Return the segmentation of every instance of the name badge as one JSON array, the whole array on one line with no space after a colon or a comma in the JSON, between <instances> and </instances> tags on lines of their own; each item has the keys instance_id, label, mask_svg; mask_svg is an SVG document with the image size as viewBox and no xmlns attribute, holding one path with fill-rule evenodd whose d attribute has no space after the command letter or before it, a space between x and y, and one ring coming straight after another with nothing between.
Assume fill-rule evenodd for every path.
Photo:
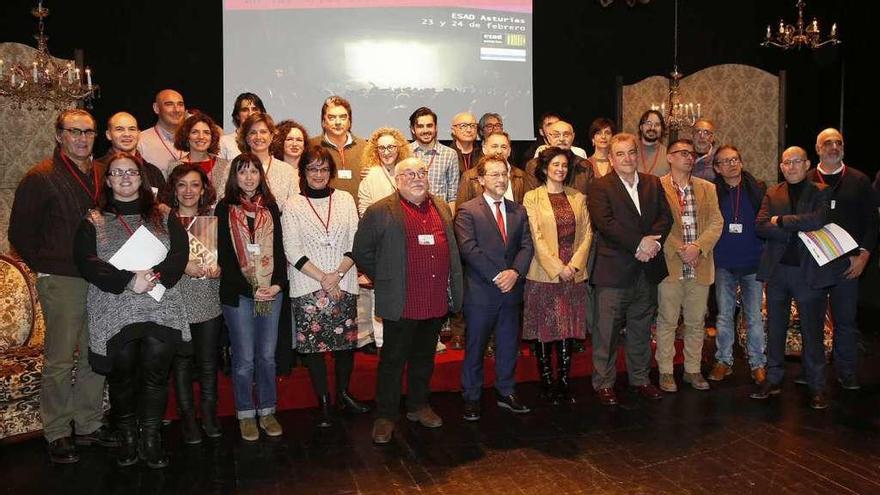
<instances>
[{"instance_id":1,"label":"name badge","mask_svg":"<svg viewBox=\"0 0 880 495\"><path fill-rule=\"evenodd\" d=\"M830 203L830 209L835 209L836 205L836 200L831 200Z\"/></svg>"},{"instance_id":2,"label":"name badge","mask_svg":"<svg viewBox=\"0 0 880 495\"><path fill-rule=\"evenodd\" d=\"M418 235L418 241L419 245L434 245L435 243L434 235L432 234L422 234Z\"/></svg>"},{"instance_id":3,"label":"name badge","mask_svg":"<svg viewBox=\"0 0 880 495\"><path fill-rule=\"evenodd\" d=\"M337 177L340 179L351 180L353 176L352 174L352 170L348 169L338 169L337 172Z\"/></svg>"},{"instance_id":4,"label":"name badge","mask_svg":"<svg viewBox=\"0 0 880 495\"><path fill-rule=\"evenodd\" d=\"M694 216L687 215L686 216L682 216L682 221L683 225L693 225L695 222Z\"/></svg>"},{"instance_id":5,"label":"name badge","mask_svg":"<svg viewBox=\"0 0 880 495\"><path fill-rule=\"evenodd\" d=\"M260 255L260 245L255 243L248 243L246 247L247 251L252 254L255 255Z\"/></svg>"},{"instance_id":6,"label":"name badge","mask_svg":"<svg viewBox=\"0 0 880 495\"><path fill-rule=\"evenodd\" d=\"M743 231L743 224L739 223L733 223L729 224L729 232L735 234L741 234Z\"/></svg>"}]
</instances>

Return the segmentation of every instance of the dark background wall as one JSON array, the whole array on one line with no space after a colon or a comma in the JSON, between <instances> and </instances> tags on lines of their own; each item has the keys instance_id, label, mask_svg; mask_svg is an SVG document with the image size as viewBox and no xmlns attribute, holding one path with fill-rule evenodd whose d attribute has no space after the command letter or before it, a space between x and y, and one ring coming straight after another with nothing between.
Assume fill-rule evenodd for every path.
<instances>
[{"instance_id":1,"label":"dark background wall","mask_svg":"<svg viewBox=\"0 0 880 495\"><path fill-rule=\"evenodd\" d=\"M824 22L838 21L844 44L815 51L783 52L758 46L768 23L795 20L794 0L680 0L679 70L686 75L715 64L744 63L775 73L784 69L788 75L785 143L801 145L814 155L815 134L826 126L842 127L847 141L847 162L872 174L878 167L869 144L875 132L867 121L873 86L872 76L878 45L872 39L877 2L811 0L807 6L809 15L817 15ZM72 59L74 48L81 48L103 91L92 110L102 124L114 111L127 110L135 115L144 129L154 123L151 102L156 91L167 86L181 91L189 108L197 108L219 118L222 111L222 2L154 0L147 2L76 2L56 0L44 2L51 12L47 25L52 55ZM548 109L560 111L572 121L583 145L589 121L598 116L616 116L616 77L621 76L625 84L671 71L673 50L673 0L657 0L631 9L621 0L604 9L594 0L571 2L534 0L534 103L536 116ZM35 26L29 12L35 2L25 0L4 0L0 9L0 38L32 45ZM312 130L319 127L315 111L312 115L274 117L302 119ZM289 49L309 50L307 45ZM107 146L99 141L98 150Z\"/></svg>"}]
</instances>

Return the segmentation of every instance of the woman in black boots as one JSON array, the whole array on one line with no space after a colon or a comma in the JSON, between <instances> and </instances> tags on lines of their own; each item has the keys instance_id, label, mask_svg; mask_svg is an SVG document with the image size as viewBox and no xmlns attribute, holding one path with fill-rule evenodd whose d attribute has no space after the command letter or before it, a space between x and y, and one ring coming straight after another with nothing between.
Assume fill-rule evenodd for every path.
<instances>
[{"instance_id":1,"label":"woman in black boots","mask_svg":"<svg viewBox=\"0 0 880 495\"><path fill-rule=\"evenodd\" d=\"M554 403L575 403L569 387L569 376L571 368L573 339L584 339L586 333L587 261L592 234L585 195L568 186L578 166L574 161L574 155L568 150L551 146L540 153L534 173L541 186L525 194L523 203L528 213L535 253L525 281L523 339L536 341L534 349L538 364L544 398ZM557 380L554 388L551 364L551 350L554 343L557 351Z\"/></svg>"},{"instance_id":2,"label":"woman in black boots","mask_svg":"<svg viewBox=\"0 0 880 495\"><path fill-rule=\"evenodd\" d=\"M166 406L168 377L177 344L191 339L182 294L176 284L184 272L188 256L187 235L177 218L162 211L151 190L142 179L143 170L140 158L121 152L110 157L98 209L90 211L78 228L74 243L74 257L78 270L88 282L89 359L93 369L108 374L112 418L121 432L122 442L117 463L122 466L134 465L140 457L150 468L162 468L168 465L168 459L162 446L160 429L162 416ZM146 229L154 242L160 243L167 250L139 251L132 257L144 265L136 270L120 269L109 262L137 230Z\"/></svg>"},{"instance_id":3,"label":"woman in black boots","mask_svg":"<svg viewBox=\"0 0 880 495\"><path fill-rule=\"evenodd\" d=\"M299 163L300 193L288 202L282 219L285 251L292 264L288 265L293 314L296 330L297 349L309 370L312 384L322 410L318 427L330 427L333 423L330 395L328 391L325 353L333 352L335 362L336 394L337 407L356 413L365 413L370 409L349 396L348 387L354 364L354 349L357 342L357 272L350 252L358 222L358 215L354 200L349 193L331 188L329 184L336 172L334 160L323 147L314 147Z\"/></svg>"},{"instance_id":4,"label":"woman in black boots","mask_svg":"<svg viewBox=\"0 0 880 495\"><path fill-rule=\"evenodd\" d=\"M216 193L204 169L198 164L180 164L170 173L163 200L172 210L188 233L194 236L192 241L200 248L194 257L191 253L185 272L178 285L181 289L192 336L191 345L181 346L173 362L173 376L177 403L180 416L184 443L192 445L201 443L202 438L197 419L192 387L194 369L200 385L201 426L208 438L217 438L223 434L216 420L217 398L217 380L219 341L222 328L222 314L219 296L219 282L220 270L217 264L216 253L217 224L206 222L211 216ZM213 250L209 251L200 239L206 240L213 237Z\"/></svg>"}]
</instances>

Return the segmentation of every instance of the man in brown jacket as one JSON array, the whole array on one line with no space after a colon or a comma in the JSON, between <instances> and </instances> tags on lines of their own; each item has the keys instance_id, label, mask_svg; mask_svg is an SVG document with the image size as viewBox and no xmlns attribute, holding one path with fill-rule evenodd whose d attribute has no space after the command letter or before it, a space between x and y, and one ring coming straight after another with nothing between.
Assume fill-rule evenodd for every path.
<instances>
[{"instance_id":1,"label":"man in brown jacket","mask_svg":"<svg viewBox=\"0 0 880 495\"><path fill-rule=\"evenodd\" d=\"M714 281L714 263L713 248L720 238L723 221L714 184L691 175L696 157L693 142L686 139L679 139L667 147L666 157L671 171L660 179L672 214L673 222L670 233L662 247L669 275L658 285L658 313L656 333L656 358L660 372L659 387L666 392L677 392L677 386L673 375L674 341L680 313L684 318L684 368L683 380L699 390L709 390L709 385L702 375L700 367L705 328L704 324L709 288Z\"/></svg>"}]
</instances>

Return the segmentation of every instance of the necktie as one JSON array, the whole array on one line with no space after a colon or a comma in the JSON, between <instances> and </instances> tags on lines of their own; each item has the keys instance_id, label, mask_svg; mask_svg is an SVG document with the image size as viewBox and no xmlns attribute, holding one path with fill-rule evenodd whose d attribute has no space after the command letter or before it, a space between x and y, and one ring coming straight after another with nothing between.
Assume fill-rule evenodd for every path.
<instances>
[{"instance_id":1,"label":"necktie","mask_svg":"<svg viewBox=\"0 0 880 495\"><path fill-rule=\"evenodd\" d=\"M504 243L507 244L507 235L504 221L500 206L502 201L495 201L495 213L496 221Z\"/></svg>"}]
</instances>

